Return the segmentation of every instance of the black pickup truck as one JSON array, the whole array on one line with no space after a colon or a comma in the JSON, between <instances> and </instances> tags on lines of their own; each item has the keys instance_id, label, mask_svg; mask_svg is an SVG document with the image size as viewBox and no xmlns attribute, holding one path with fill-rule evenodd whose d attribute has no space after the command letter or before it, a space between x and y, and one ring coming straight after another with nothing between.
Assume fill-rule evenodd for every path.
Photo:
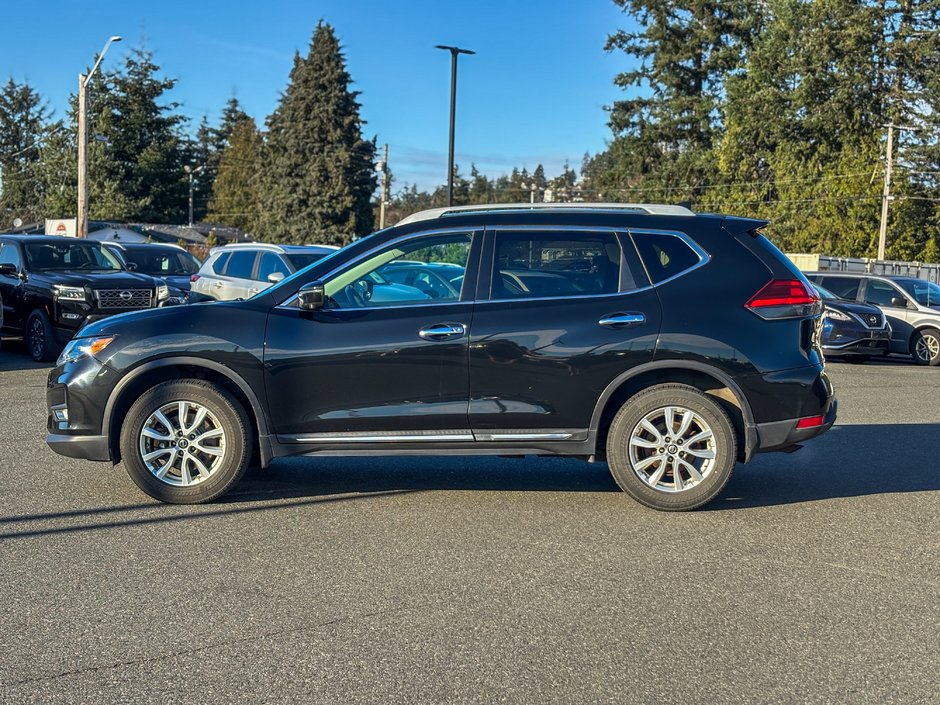
<instances>
[{"instance_id":1,"label":"black pickup truck","mask_svg":"<svg viewBox=\"0 0 940 705\"><path fill-rule=\"evenodd\" d=\"M97 242L69 237L0 235L0 331L10 335L22 335L31 356L38 361L54 360L62 346L85 324L118 313L157 307L169 296L166 284L150 276L128 271L114 255Z\"/></svg>"}]
</instances>

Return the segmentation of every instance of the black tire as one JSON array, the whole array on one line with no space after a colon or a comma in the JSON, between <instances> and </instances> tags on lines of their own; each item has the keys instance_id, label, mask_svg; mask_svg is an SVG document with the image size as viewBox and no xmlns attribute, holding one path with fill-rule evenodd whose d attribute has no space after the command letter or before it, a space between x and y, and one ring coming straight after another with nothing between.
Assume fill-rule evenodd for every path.
<instances>
[{"instance_id":1,"label":"black tire","mask_svg":"<svg viewBox=\"0 0 940 705\"><path fill-rule=\"evenodd\" d=\"M630 398L621 408L613 419L607 439L608 464L613 478L624 491L639 502L654 509L665 511L687 511L703 506L719 494L729 479L737 459L737 439L732 421L720 404L696 388L680 384L662 384L645 390ZM632 449L635 454L644 453L638 462L653 462L652 471L644 481L631 460L631 439L636 430L640 444L660 441L640 438L641 420L664 412L669 406L692 412L693 423L682 435L683 444L690 439L694 442L685 446L666 432L665 422L658 430L661 439L669 438L672 442L664 444L663 450L641 447ZM695 436L703 434L705 429L711 431L711 447L691 450L692 446L708 441L695 441ZM673 476L676 466L681 480L672 479L672 489L657 489ZM702 473L698 482L684 467L690 464ZM655 488L650 483L662 465L667 466ZM673 433L682 429L685 414L680 419L674 420ZM711 464L691 455L712 453ZM670 458L677 458L670 467ZM655 455L665 460L653 460Z\"/></svg>"},{"instance_id":2,"label":"black tire","mask_svg":"<svg viewBox=\"0 0 940 705\"><path fill-rule=\"evenodd\" d=\"M933 328L925 328L914 332L911 339L910 346L910 352L916 364L934 366L940 365L940 330Z\"/></svg>"},{"instance_id":3,"label":"black tire","mask_svg":"<svg viewBox=\"0 0 940 705\"><path fill-rule=\"evenodd\" d=\"M844 361L851 364L864 364L871 358L866 355L848 355L843 358Z\"/></svg>"},{"instance_id":4,"label":"black tire","mask_svg":"<svg viewBox=\"0 0 940 705\"><path fill-rule=\"evenodd\" d=\"M164 502L178 504L192 504L208 502L226 493L243 475L252 457L253 445L248 417L241 403L227 390L206 381L189 379L161 383L142 394L126 414L120 433L121 458L130 477L139 488L152 497ZM209 470L202 479L186 486L183 480L196 465L181 458L186 455L180 443L187 443L191 457L197 454L199 431L193 431L188 438L196 437L196 442L189 442L185 435L174 436L173 429L157 422L153 428L179 439L174 443L167 443L158 458L170 456L166 465L180 464L166 471L167 480L160 479L148 467L143 457L142 444L157 442L141 437L145 424L156 412L181 402L196 408L202 407L207 410L205 425L222 429L222 453L215 466L211 456L201 455L201 461ZM179 423L182 413L176 417L176 426L186 426ZM163 416L173 424L169 412ZM193 412L193 422L198 414ZM197 469L195 478L201 474Z\"/></svg>"},{"instance_id":5,"label":"black tire","mask_svg":"<svg viewBox=\"0 0 940 705\"><path fill-rule=\"evenodd\" d=\"M28 352L36 362L49 362L55 360L60 351L53 332L52 326L46 313L40 309L36 309L28 317L24 334L24 340Z\"/></svg>"}]
</instances>

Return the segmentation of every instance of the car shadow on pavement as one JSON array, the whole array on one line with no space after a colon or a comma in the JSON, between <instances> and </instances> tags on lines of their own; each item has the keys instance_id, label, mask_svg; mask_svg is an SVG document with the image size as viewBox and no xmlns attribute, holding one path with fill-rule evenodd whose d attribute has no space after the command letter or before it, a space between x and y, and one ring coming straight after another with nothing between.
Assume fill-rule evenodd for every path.
<instances>
[{"instance_id":1,"label":"car shadow on pavement","mask_svg":"<svg viewBox=\"0 0 940 705\"><path fill-rule=\"evenodd\" d=\"M827 433L793 454L758 454L749 465L739 465L725 489L705 510L720 511L874 495L940 491L940 424L868 424L835 426Z\"/></svg>"},{"instance_id":2,"label":"car shadow on pavement","mask_svg":"<svg viewBox=\"0 0 940 705\"><path fill-rule=\"evenodd\" d=\"M19 339L3 338L0 347L0 372L9 371L40 369L48 369L52 367L54 363L39 363L34 361L27 351L23 341Z\"/></svg>"}]
</instances>

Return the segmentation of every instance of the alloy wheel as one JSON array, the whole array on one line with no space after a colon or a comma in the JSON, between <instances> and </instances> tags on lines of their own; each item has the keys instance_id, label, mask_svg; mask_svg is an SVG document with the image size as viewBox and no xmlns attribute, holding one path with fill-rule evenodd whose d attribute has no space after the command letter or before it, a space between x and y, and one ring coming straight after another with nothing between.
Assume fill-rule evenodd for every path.
<instances>
[{"instance_id":1,"label":"alloy wheel","mask_svg":"<svg viewBox=\"0 0 940 705\"><path fill-rule=\"evenodd\" d=\"M216 415L206 407L194 401L174 401L158 408L148 417L139 434L139 450L141 458L151 474L162 482L175 486L187 487L199 484L210 478L223 462L226 448L226 437L222 425Z\"/></svg>"},{"instance_id":2,"label":"alloy wheel","mask_svg":"<svg viewBox=\"0 0 940 705\"><path fill-rule=\"evenodd\" d=\"M648 486L658 491L674 493L687 491L700 484L714 469L717 450L715 436L707 422L696 412L681 406L665 406L646 414L635 426L629 439L629 460L634 473Z\"/></svg>"},{"instance_id":3,"label":"alloy wheel","mask_svg":"<svg viewBox=\"0 0 940 705\"><path fill-rule=\"evenodd\" d=\"M39 360L43 358L45 350L45 329L42 321L39 317L35 317L30 324L29 328L28 343L30 352L34 359Z\"/></svg>"},{"instance_id":4,"label":"alloy wheel","mask_svg":"<svg viewBox=\"0 0 940 705\"><path fill-rule=\"evenodd\" d=\"M940 341L933 336L929 335L921 335L915 344L915 353L921 361L928 362L934 359L940 352Z\"/></svg>"}]
</instances>

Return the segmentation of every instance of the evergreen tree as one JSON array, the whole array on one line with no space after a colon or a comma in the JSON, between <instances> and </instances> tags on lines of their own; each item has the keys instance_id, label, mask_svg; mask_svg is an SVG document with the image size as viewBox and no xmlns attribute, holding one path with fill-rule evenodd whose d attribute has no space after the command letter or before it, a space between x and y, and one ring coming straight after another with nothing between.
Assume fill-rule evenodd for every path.
<instances>
[{"instance_id":1,"label":"evergreen tree","mask_svg":"<svg viewBox=\"0 0 940 705\"><path fill-rule=\"evenodd\" d=\"M259 219L259 194L258 185L261 161L262 139L252 119L247 117L235 124L220 159L218 173L213 185L212 196L209 204L207 220L247 230L252 229Z\"/></svg>"},{"instance_id":2,"label":"evergreen tree","mask_svg":"<svg viewBox=\"0 0 940 705\"><path fill-rule=\"evenodd\" d=\"M357 92L350 89L351 82L339 42L330 24L320 22L314 32L308 55L304 58L296 54L289 84L275 112L269 117L263 186L261 193L262 212L257 231L266 240L301 243L313 241L339 245L347 244L354 236L369 233L373 226L371 198L376 186L374 167L375 143L363 139Z\"/></svg>"},{"instance_id":3,"label":"evergreen tree","mask_svg":"<svg viewBox=\"0 0 940 705\"><path fill-rule=\"evenodd\" d=\"M19 218L25 222L32 222L41 219L43 194L42 185L39 175L44 142L51 132L60 129L61 125L49 125L49 112L39 94L27 83L17 83L11 78L0 90L0 231L11 225L14 219Z\"/></svg>"}]
</instances>

